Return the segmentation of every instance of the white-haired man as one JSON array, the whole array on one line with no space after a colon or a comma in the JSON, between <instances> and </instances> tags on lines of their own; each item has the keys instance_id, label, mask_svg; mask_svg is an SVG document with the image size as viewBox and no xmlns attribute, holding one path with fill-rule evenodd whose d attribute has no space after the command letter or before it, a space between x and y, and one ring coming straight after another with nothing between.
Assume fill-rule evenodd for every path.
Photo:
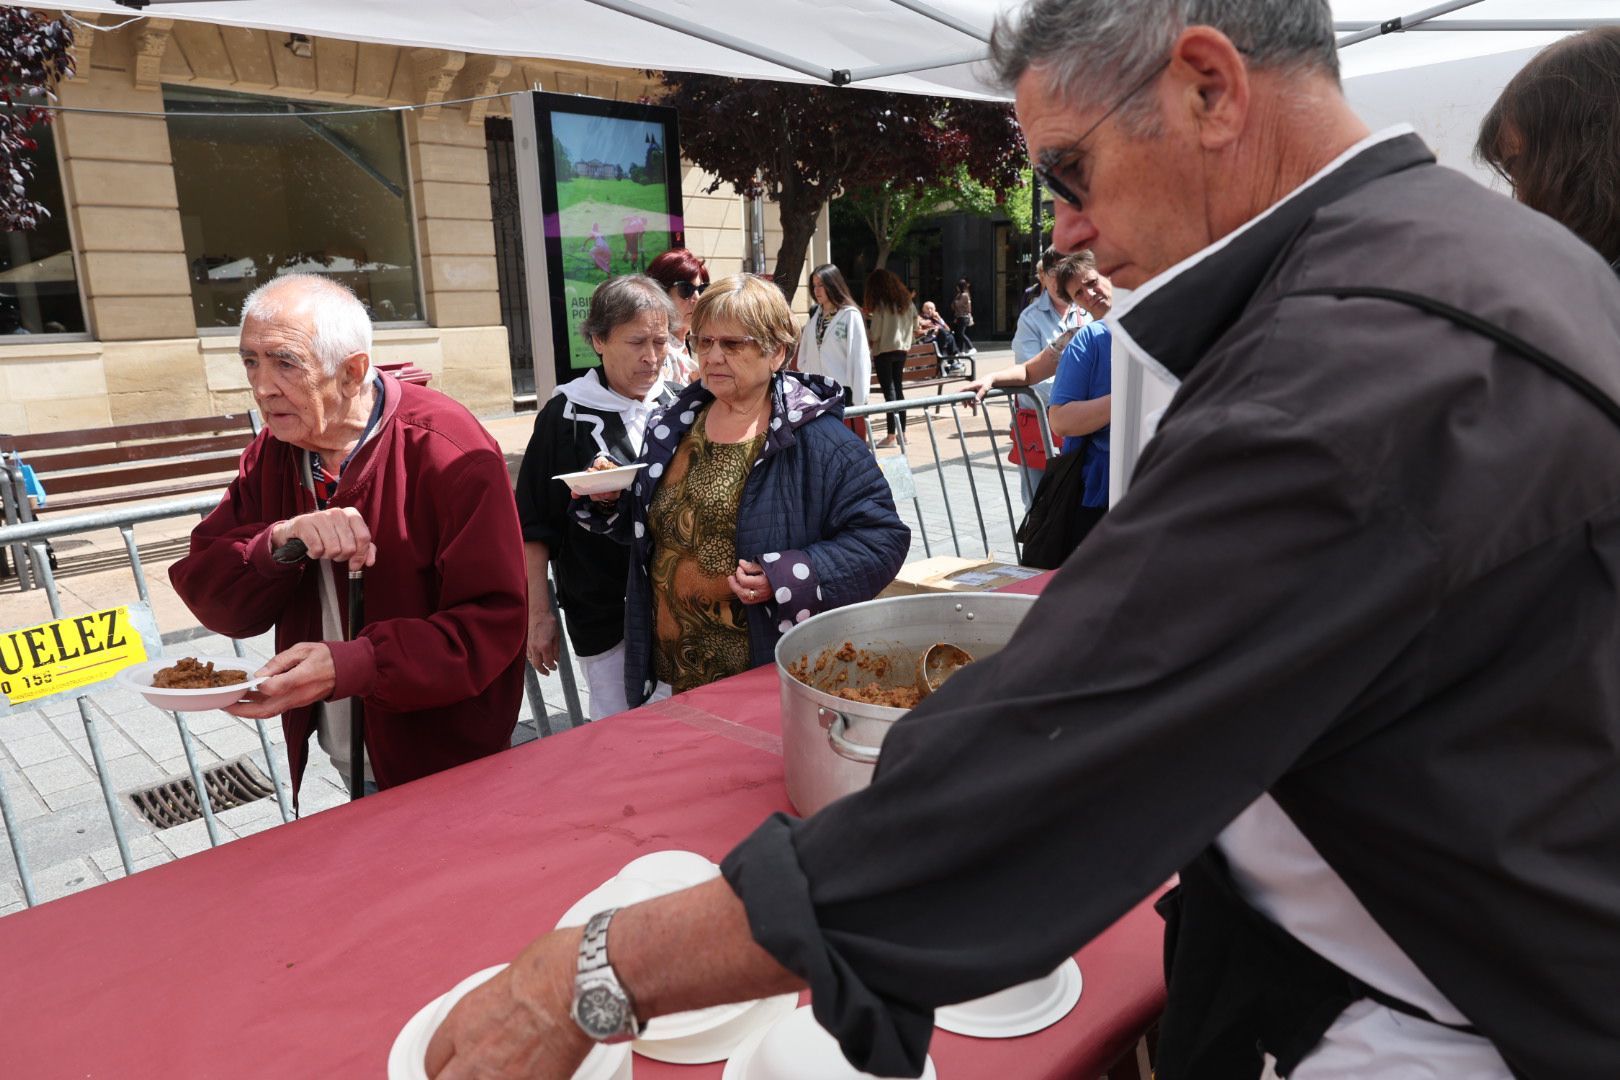
<instances>
[{"instance_id":1,"label":"white-haired man","mask_svg":"<svg viewBox=\"0 0 1620 1080\"><path fill-rule=\"evenodd\" d=\"M1409 130L1369 134L1341 95L1329 0L1034 0L993 46L1037 167L1057 200L1056 243L1096 251L1099 271L1136 294L1111 316L1115 338L1180 385L1125 494L1055 578L1006 649L969 667L890 730L874 784L801 822L773 817L725 859L724 878L540 940L447 1019L430 1053L438 1076L567 1076L585 1041L566 1019L572 1002L586 1035L614 1038L647 1016L809 984L818 1017L868 1072L917 1075L935 1007L1042 974L1180 869L1156 1075L1169 1080L1258 1076L1266 1053L1291 1078L1620 1077L1620 471L1620 288L1602 258L1556 224L1440 166Z\"/></svg>"},{"instance_id":2,"label":"white-haired man","mask_svg":"<svg viewBox=\"0 0 1620 1080\"><path fill-rule=\"evenodd\" d=\"M282 717L295 793L306 762L311 733L346 778L351 770L349 698L365 702L363 772L368 790L392 786L504 749L515 726L521 695L526 596L521 536L503 454L481 425L450 397L382 375L371 366L371 323L363 306L347 288L314 275L287 275L257 289L243 305L240 360L266 428L244 453L239 472L221 505L193 530L189 554L170 568L176 590L206 628L243 639L275 627L277 653L263 669L257 697L230 710L244 717ZM347 641L348 571L363 568L365 627ZM294 538L304 543L309 560L283 564L271 556Z\"/></svg>"}]
</instances>

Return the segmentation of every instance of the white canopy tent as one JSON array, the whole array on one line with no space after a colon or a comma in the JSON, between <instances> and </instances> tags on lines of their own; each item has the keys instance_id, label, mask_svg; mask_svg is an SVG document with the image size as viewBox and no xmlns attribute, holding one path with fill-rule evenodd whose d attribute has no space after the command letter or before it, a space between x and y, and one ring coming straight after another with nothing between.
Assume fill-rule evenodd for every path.
<instances>
[{"instance_id":1,"label":"white canopy tent","mask_svg":"<svg viewBox=\"0 0 1620 1080\"><path fill-rule=\"evenodd\" d=\"M5 4L129 16L136 14L357 40L493 54L544 57L621 66L689 70L765 79L816 81L952 96L1001 97L981 62L996 15L1019 6L1016 0L462 0L452 5L433 0L81 0L70 4L1 0ZM1412 29L1349 46L1342 56L1349 79L1539 47L1576 28L1620 19L1612 0L1450 0L1427 10L1454 9L1423 22L1413 0L1333 0L1334 13L1345 36L1393 21Z\"/></svg>"},{"instance_id":2,"label":"white canopy tent","mask_svg":"<svg viewBox=\"0 0 1620 1080\"><path fill-rule=\"evenodd\" d=\"M337 38L501 55L553 58L636 68L686 70L760 79L824 83L963 97L1004 98L983 61L991 28L1000 14L1016 9L1022 0L457 0L147 0L78 0L72 4L0 0L0 4L99 13L104 24L142 15ZM1374 128L1410 122L1446 163L1493 183L1470 159L1480 118L1508 80L1534 52L1569 33L1600 24L1620 24L1617 0L1444 0L1419 9L1422 0L1332 0L1346 90L1353 105ZM1139 364L1116 364L1115 373L1114 493L1122 492L1146 426L1142 419L1168 395L1164 388L1144 384Z\"/></svg>"}]
</instances>

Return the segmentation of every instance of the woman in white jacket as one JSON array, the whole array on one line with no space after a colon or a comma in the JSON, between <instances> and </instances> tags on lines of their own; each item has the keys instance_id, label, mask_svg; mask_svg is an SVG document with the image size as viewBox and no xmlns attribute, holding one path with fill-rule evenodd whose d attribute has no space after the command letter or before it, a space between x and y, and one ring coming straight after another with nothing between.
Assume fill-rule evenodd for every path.
<instances>
[{"instance_id":1,"label":"woman in white jacket","mask_svg":"<svg viewBox=\"0 0 1620 1080\"><path fill-rule=\"evenodd\" d=\"M801 336L797 352L797 370L829 377L842 386L846 405L866 404L873 372L864 316L839 269L830 263L815 268L811 275L810 286L815 305Z\"/></svg>"}]
</instances>

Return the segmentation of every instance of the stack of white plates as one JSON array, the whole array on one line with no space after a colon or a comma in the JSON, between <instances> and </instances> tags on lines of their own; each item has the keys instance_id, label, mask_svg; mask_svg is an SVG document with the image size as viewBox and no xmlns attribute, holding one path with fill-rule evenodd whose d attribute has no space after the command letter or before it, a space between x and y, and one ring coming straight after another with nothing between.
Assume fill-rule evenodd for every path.
<instances>
[{"instance_id":1,"label":"stack of white plates","mask_svg":"<svg viewBox=\"0 0 1620 1080\"><path fill-rule=\"evenodd\" d=\"M750 1035L729 1058L723 1072L723 1080L873 1080L871 1074L857 1071L845 1058L835 1039L817 1024L809 1005L795 1010L775 1023ZM938 1080L934 1065L930 1057L925 1063L922 1080Z\"/></svg>"},{"instance_id":2,"label":"stack of white plates","mask_svg":"<svg viewBox=\"0 0 1620 1080\"><path fill-rule=\"evenodd\" d=\"M1048 976L1017 985L979 999L936 1009L935 1022L937 1027L957 1034L982 1038L1010 1038L1031 1034L1058 1022L1073 1009L1081 996L1082 978L1077 964L1072 956Z\"/></svg>"},{"instance_id":3,"label":"stack of white plates","mask_svg":"<svg viewBox=\"0 0 1620 1080\"><path fill-rule=\"evenodd\" d=\"M648 1023L641 1037L632 1043L635 1052L652 1059L678 1064L700 1064L724 1061L744 1039L795 1009L798 994L788 994L756 1001L728 1004L655 1018ZM684 889L719 876L719 866L706 858L690 851L666 850L640 857L623 867L619 873L575 903L557 923L558 928L584 925L592 915L607 908L620 907Z\"/></svg>"},{"instance_id":4,"label":"stack of white plates","mask_svg":"<svg viewBox=\"0 0 1620 1080\"><path fill-rule=\"evenodd\" d=\"M503 964L484 969L463 980L446 993L428 1003L410 1019L395 1040L388 1059L388 1080L426 1080L425 1059L429 1041L454 1005L465 995L503 970L507 965ZM631 1048L625 1044L595 1046L573 1075L573 1080L632 1080Z\"/></svg>"}]
</instances>

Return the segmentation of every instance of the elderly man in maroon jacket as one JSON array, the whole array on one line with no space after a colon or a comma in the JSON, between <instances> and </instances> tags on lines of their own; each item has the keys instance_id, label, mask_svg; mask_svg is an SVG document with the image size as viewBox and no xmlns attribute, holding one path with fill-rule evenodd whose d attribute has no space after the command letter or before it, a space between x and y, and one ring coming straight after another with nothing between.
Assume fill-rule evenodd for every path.
<instances>
[{"instance_id":1,"label":"elderly man in maroon jacket","mask_svg":"<svg viewBox=\"0 0 1620 1080\"><path fill-rule=\"evenodd\" d=\"M173 586L206 628L236 637L250 637L275 626L277 653L263 669L257 698L231 710L250 719L281 715L296 792L312 732L343 775L350 773L350 701L363 700L366 790L390 787L507 747L520 703L526 604L521 534L504 459L498 445L467 411L444 395L381 374L371 366L371 324L363 305L345 287L312 275L288 275L256 290L244 305L240 345L241 363L266 427L246 451L223 503L193 530L189 554L170 569ZM346 641L348 570L364 568L365 627ZM304 542L309 559L285 565L271 554L295 538Z\"/></svg>"}]
</instances>

